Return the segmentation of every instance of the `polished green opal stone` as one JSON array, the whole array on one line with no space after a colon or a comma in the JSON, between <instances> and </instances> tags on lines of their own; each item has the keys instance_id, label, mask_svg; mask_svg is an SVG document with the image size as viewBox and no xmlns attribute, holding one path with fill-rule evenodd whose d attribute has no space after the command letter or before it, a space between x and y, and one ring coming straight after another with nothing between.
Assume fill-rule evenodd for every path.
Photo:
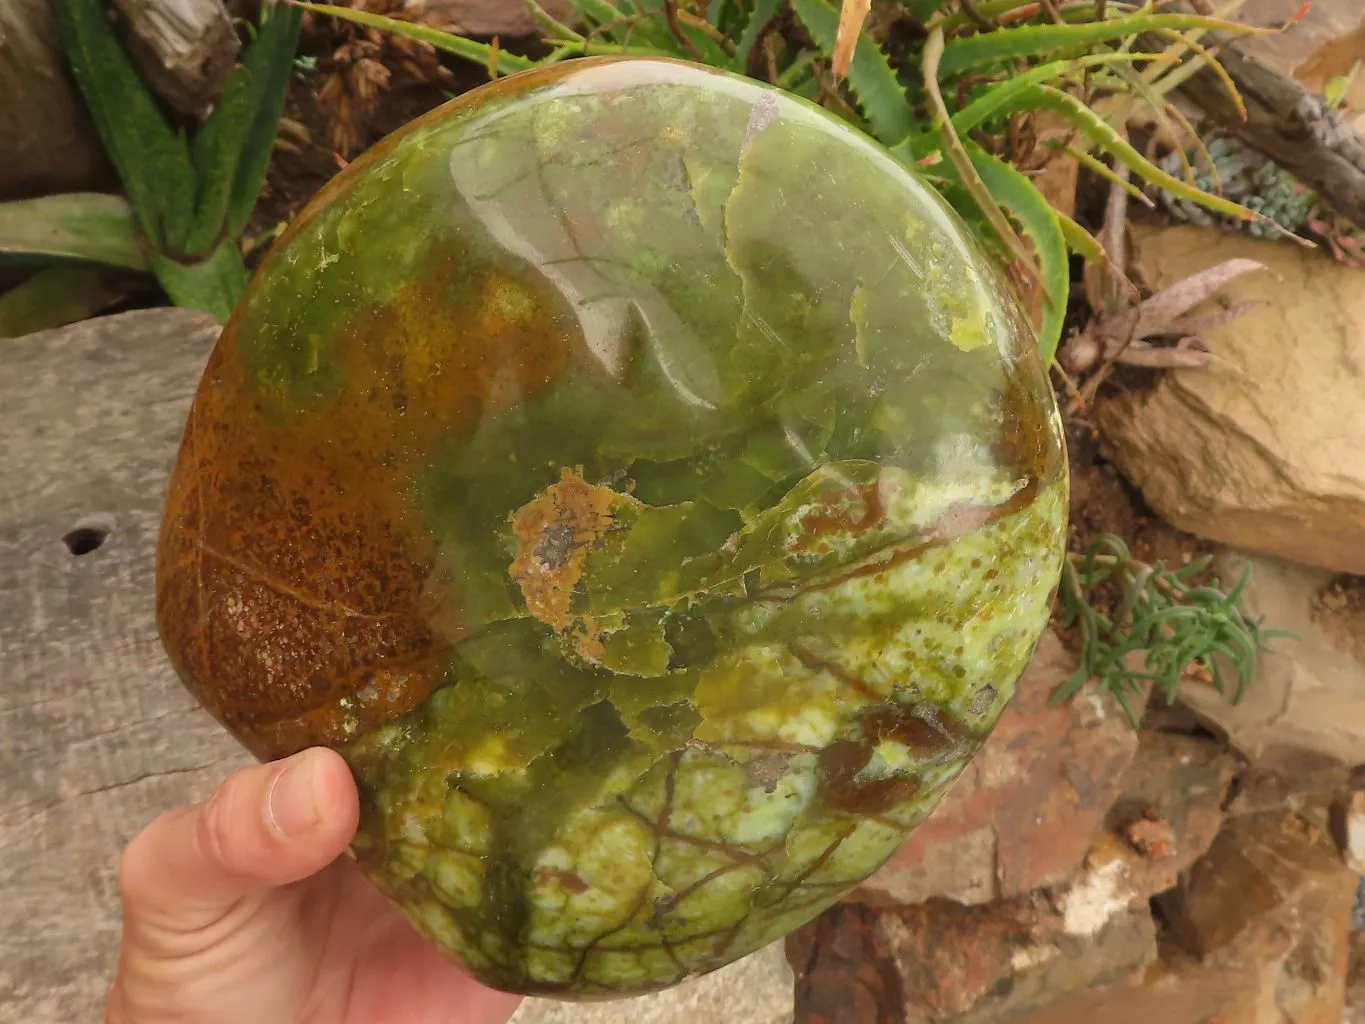
<instances>
[{"instance_id":1,"label":"polished green opal stone","mask_svg":"<svg viewBox=\"0 0 1365 1024\"><path fill-rule=\"evenodd\" d=\"M754 82L676 61L582 60L516 76L467 94L387 139L332 181L275 245L213 352L194 402L170 488L158 566L158 619L169 655L187 686L259 758L321 743L341 751L362 791L358 863L432 942L492 986L577 999L651 990L723 965L796 929L878 867L928 814L994 725L1046 624L1063 554L1068 484L1059 422L1044 369L1016 299L938 195L884 150L824 111Z\"/></svg>"}]
</instances>

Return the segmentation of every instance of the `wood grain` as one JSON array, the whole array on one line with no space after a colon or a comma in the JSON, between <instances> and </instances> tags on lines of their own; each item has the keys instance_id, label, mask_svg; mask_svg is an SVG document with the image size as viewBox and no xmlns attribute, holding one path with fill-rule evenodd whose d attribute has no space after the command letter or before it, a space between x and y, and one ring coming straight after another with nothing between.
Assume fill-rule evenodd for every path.
<instances>
[{"instance_id":1,"label":"wood grain","mask_svg":"<svg viewBox=\"0 0 1365 1024\"><path fill-rule=\"evenodd\" d=\"M0 367L0 909L0 1023L9 1024L93 1024L102 1019L104 991L117 949L119 918L115 873L119 851L142 826L163 809L204 797L224 774L249 759L178 684L163 654L153 620L153 566L163 492L194 387L219 329L205 316L178 310L150 310L105 318L5 342ZM77 528L86 546L104 529L108 536L93 550L75 556L62 538Z\"/></svg>"}]
</instances>

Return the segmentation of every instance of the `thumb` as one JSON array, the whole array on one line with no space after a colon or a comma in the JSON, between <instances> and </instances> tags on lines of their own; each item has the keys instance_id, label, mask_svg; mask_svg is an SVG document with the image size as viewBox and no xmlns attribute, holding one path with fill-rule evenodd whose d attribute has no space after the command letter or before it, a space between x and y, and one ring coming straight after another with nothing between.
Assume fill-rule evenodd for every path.
<instances>
[{"instance_id":1,"label":"thumb","mask_svg":"<svg viewBox=\"0 0 1365 1024\"><path fill-rule=\"evenodd\" d=\"M358 825L358 795L349 768L337 752L314 747L277 762L250 766L227 778L208 802L167 812L148 825L127 847L119 865L119 882L127 915L177 929L193 929L208 924L252 892L290 884L320 871L344 852Z\"/></svg>"}]
</instances>

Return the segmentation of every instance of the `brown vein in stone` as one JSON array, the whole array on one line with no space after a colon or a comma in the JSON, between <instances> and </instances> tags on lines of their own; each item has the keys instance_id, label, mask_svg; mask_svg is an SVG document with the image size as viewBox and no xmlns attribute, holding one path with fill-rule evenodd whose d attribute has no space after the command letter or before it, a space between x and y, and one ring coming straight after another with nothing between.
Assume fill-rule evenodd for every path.
<instances>
[{"instance_id":1,"label":"brown vein in stone","mask_svg":"<svg viewBox=\"0 0 1365 1024\"><path fill-rule=\"evenodd\" d=\"M801 586L792 581L781 581L759 591L754 599L759 601L787 603L802 595L830 589L854 579L883 572L913 560L929 550L942 546L1021 510L1034 501L1040 488L1037 478L1031 478L1009 500L990 507L966 502L951 506L924 532L922 539L911 542L901 539L874 550L847 570L834 576Z\"/></svg>"},{"instance_id":2,"label":"brown vein in stone","mask_svg":"<svg viewBox=\"0 0 1365 1024\"><path fill-rule=\"evenodd\" d=\"M833 842L799 875L788 884L782 899L784 900L799 888L807 884L806 880L821 868L832 858L844 841L856 831L856 825L848 824L841 835Z\"/></svg>"},{"instance_id":3,"label":"brown vein in stone","mask_svg":"<svg viewBox=\"0 0 1365 1024\"><path fill-rule=\"evenodd\" d=\"M739 864L763 864L763 855L750 853L719 841L690 835L676 831L670 828L663 828L635 808L623 802L622 807L654 831L657 838L673 840L703 849L724 854L730 857Z\"/></svg>"},{"instance_id":4,"label":"brown vein in stone","mask_svg":"<svg viewBox=\"0 0 1365 1024\"><path fill-rule=\"evenodd\" d=\"M795 642L789 642L787 646L789 651L807 670L825 673L854 690L863 697L874 702L882 702L887 698L870 685L836 663L809 652Z\"/></svg>"},{"instance_id":5,"label":"brown vein in stone","mask_svg":"<svg viewBox=\"0 0 1365 1024\"><path fill-rule=\"evenodd\" d=\"M649 897L649 886L644 886L636 902L620 924L601 933L592 939L584 946L567 984L571 986L577 983L581 977L589 956L604 940L628 927L643 908Z\"/></svg>"},{"instance_id":6,"label":"brown vein in stone","mask_svg":"<svg viewBox=\"0 0 1365 1024\"><path fill-rule=\"evenodd\" d=\"M682 755L682 751L673 751L670 756L672 762L664 780L664 800L662 805L658 822L652 824L658 837L662 837L662 832L668 828L673 808L677 774L680 768Z\"/></svg>"},{"instance_id":7,"label":"brown vein in stone","mask_svg":"<svg viewBox=\"0 0 1365 1024\"><path fill-rule=\"evenodd\" d=\"M640 953L665 950L665 944L674 946L675 956L677 945L719 937L727 933L732 926L673 939L661 936L659 942L640 942L621 945L595 945L592 951L606 953ZM527 948L535 951L571 954L581 954L587 947L573 947L553 944L527 943ZM613 929L612 934L621 929Z\"/></svg>"}]
</instances>

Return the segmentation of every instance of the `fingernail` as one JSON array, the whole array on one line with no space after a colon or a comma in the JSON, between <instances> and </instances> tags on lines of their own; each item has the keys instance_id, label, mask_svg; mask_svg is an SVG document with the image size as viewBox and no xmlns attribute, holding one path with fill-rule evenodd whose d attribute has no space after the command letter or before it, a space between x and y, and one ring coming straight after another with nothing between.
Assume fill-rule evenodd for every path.
<instances>
[{"instance_id":1,"label":"fingernail","mask_svg":"<svg viewBox=\"0 0 1365 1024\"><path fill-rule=\"evenodd\" d=\"M319 813L314 790L315 759L306 752L292 759L276 779L269 798L269 812L272 823L278 833L286 837L297 836L311 829L319 821Z\"/></svg>"}]
</instances>

